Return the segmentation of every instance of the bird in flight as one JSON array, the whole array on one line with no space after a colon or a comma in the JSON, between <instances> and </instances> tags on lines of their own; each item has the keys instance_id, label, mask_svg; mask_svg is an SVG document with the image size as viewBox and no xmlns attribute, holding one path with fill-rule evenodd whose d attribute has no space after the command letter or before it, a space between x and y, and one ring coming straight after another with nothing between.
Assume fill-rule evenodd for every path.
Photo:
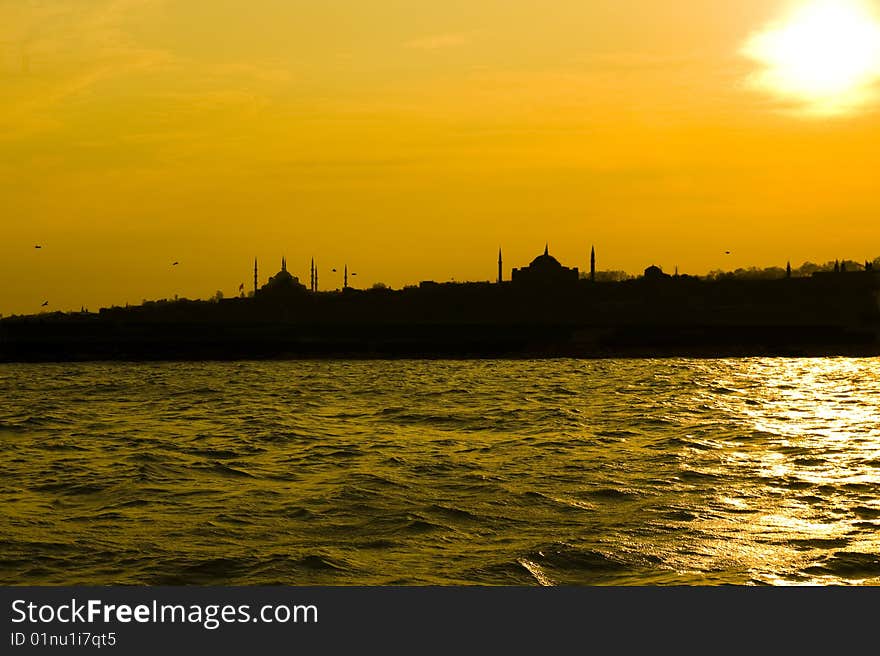
<instances>
[{"instance_id":1,"label":"bird in flight","mask_svg":"<svg viewBox=\"0 0 880 656\"><path fill-rule=\"evenodd\" d=\"M35 245L34 248L36 249L40 249L43 247L40 245Z\"/></svg>"},{"instance_id":2,"label":"bird in flight","mask_svg":"<svg viewBox=\"0 0 880 656\"><path fill-rule=\"evenodd\" d=\"M725 251L726 256L727 255L730 255L731 253L731 251L727 250L729 251Z\"/></svg>"},{"instance_id":3,"label":"bird in flight","mask_svg":"<svg viewBox=\"0 0 880 656\"><path fill-rule=\"evenodd\" d=\"M44 307L48 305L49 304L48 300L47 300L42 303L41 307Z\"/></svg>"},{"instance_id":4,"label":"bird in flight","mask_svg":"<svg viewBox=\"0 0 880 656\"><path fill-rule=\"evenodd\" d=\"M176 261L172 263L172 266L176 266L180 263L177 261Z\"/></svg>"}]
</instances>

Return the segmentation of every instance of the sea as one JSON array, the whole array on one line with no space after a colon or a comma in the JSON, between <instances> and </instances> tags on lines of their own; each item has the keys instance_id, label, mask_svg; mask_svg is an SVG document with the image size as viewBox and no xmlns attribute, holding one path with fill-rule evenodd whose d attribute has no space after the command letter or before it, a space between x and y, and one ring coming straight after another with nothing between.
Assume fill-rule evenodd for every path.
<instances>
[{"instance_id":1,"label":"sea","mask_svg":"<svg viewBox=\"0 0 880 656\"><path fill-rule=\"evenodd\" d=\"M742 358L730 359L292 361L0 364L0 585L623 585L880 585L880 359L806 359Z\"/></svg>"}]
</instances>

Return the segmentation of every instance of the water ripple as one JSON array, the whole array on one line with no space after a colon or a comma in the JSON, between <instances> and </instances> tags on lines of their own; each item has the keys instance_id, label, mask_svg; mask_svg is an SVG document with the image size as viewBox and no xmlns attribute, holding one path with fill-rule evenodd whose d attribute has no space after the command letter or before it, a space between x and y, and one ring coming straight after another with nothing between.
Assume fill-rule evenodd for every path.
<instances>
[{"instance_id":1,"label":"water ripple","mask_svg":"<svg viewBox=\"0 0 880 656\"><path fill-rule=\"evenodd\" d=\"M366 361L305 362L6 364L0 366L0 583L33 584L620 584L880 584L880 363L880 359L746 359L716 360Z\"/></svg>"}]
</instances>

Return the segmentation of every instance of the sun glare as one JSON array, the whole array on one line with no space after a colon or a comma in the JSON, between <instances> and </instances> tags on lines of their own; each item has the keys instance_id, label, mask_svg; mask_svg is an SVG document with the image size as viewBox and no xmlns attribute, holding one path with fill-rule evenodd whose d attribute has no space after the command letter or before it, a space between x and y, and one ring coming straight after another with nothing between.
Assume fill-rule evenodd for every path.
<instances>
[{"instance_id":1,"label":"sun glare","mask_svg":"<svg viewBox=\"0 0 880 656\"><path fill-rule=\"evenodd\" d=\"M799 5L790 16L750 37L743 49L745 55L764 64L766 68L755 78L758 84L779 94L799 100L813 113L825 114L846 113L870 99L873 84L880 78L880 21L874 8L865 0L813 0Z\"/></svg>"}]
</instances>

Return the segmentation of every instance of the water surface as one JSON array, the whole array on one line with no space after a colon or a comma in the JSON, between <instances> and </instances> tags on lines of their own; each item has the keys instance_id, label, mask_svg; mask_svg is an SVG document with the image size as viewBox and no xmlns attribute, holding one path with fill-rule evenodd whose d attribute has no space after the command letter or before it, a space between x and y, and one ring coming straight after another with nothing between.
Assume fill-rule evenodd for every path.
<instances>
[{"instance_id":1,"label":"water surface","mask_svg":"<svg viewBox=\"0 0 880 656\"><path fill-rule=\"evenodd\" d=\"M720 360L352 361L181 363L0 364L0 584L625 584L880 584L880 359L753 359Z\"/></svg>"}]
</instances>

